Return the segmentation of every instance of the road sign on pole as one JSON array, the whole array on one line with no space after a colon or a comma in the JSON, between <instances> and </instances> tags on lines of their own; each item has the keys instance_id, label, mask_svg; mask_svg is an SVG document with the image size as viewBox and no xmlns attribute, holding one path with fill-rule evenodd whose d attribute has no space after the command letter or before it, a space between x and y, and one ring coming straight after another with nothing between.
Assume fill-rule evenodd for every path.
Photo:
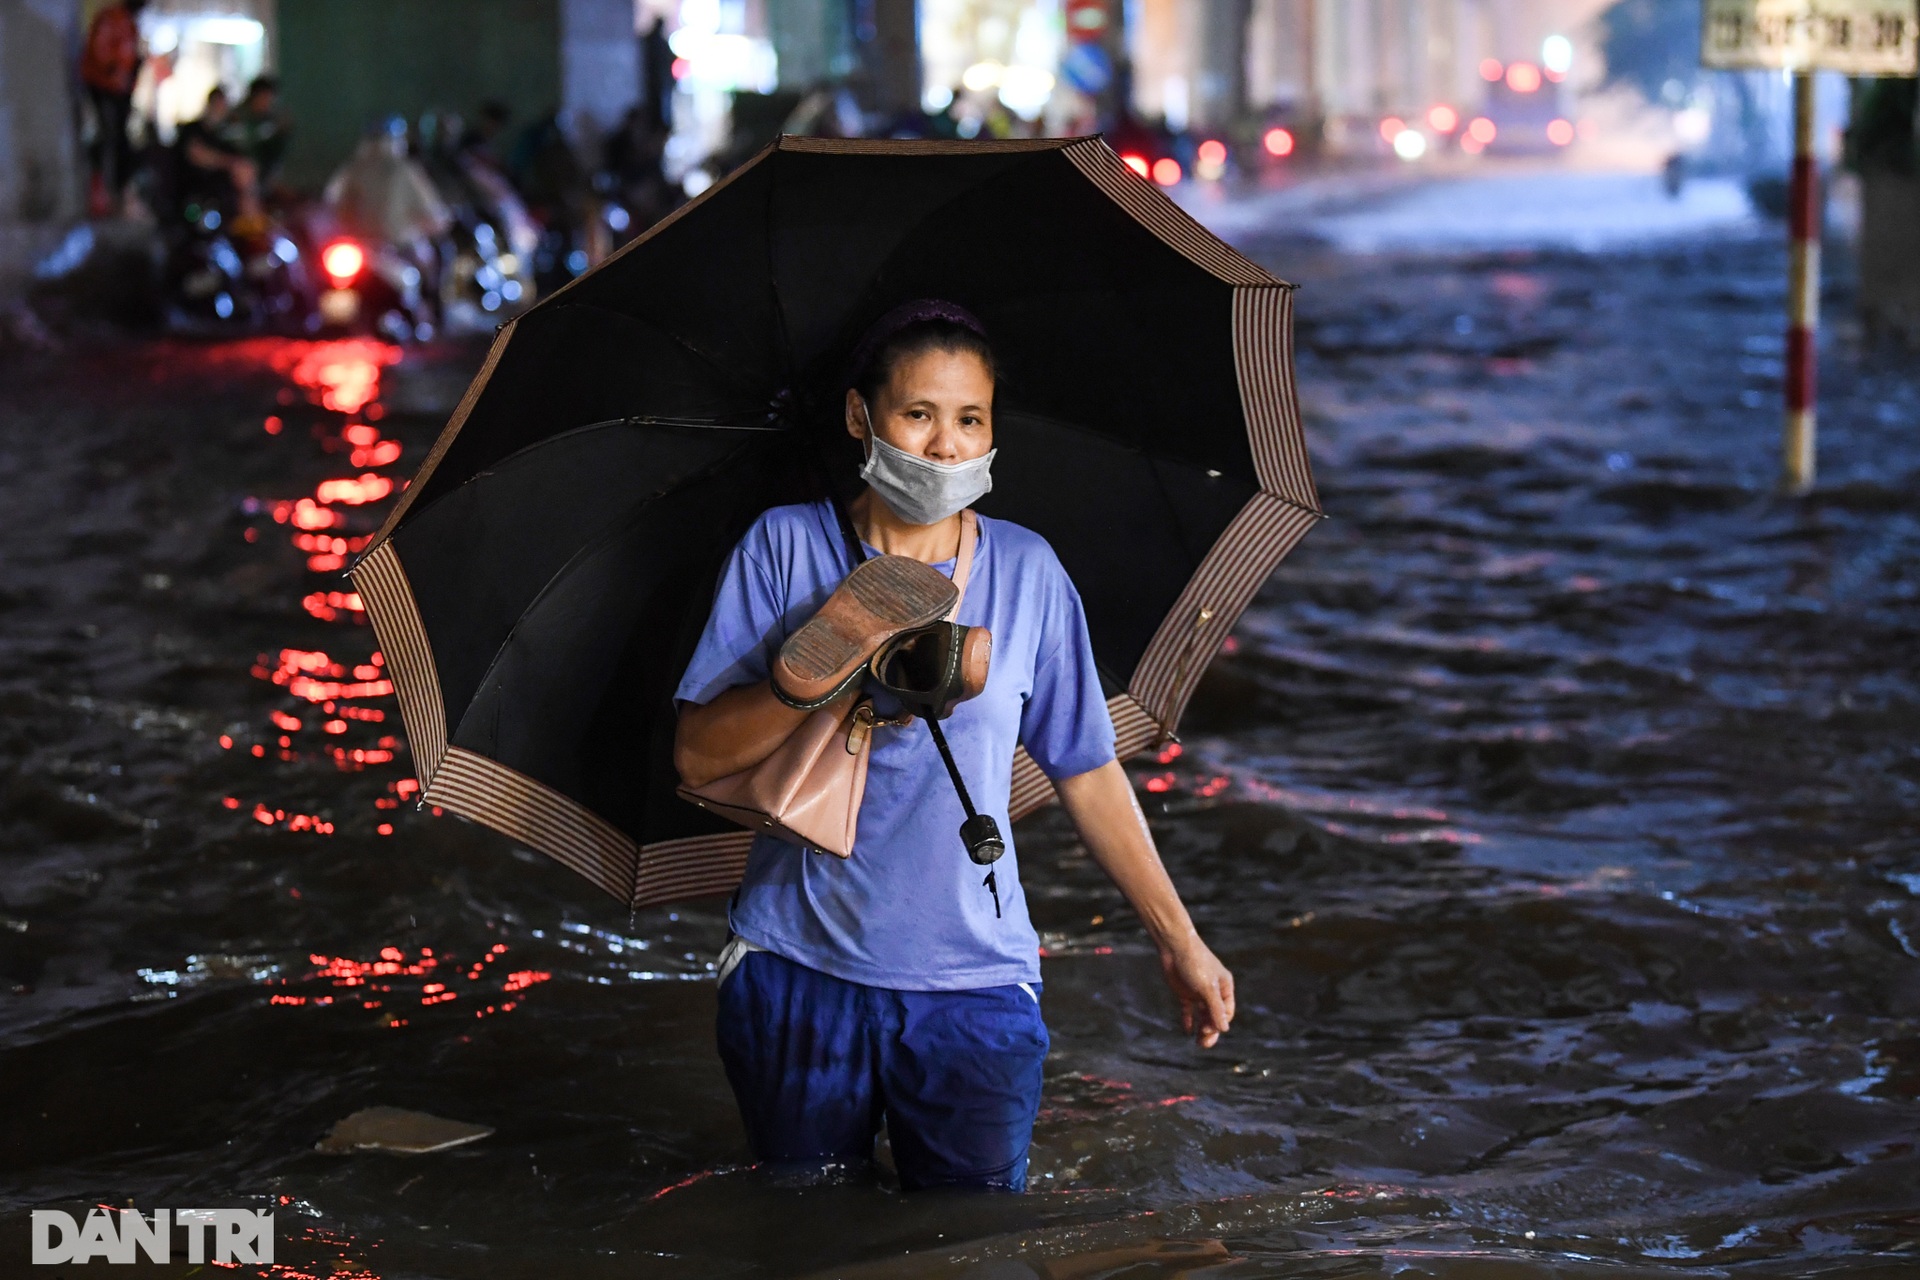
<instances>
[{"instance_id":1,"label":"road sign on pole","mask_svg":"<svg viewBox=\"0 0 1920 1280\"><path fill-rule=\"evenodd\" d=\"M1913 76L1920 67L1920 7L1912 0L1703 0L1702 63L1709 68L1785 70L1793 72L1794 143L1789 202L1790 247L1784 424L1782 445L1783 485L1791 493L1807 493L1815 479L1817 332L1820 304L1820 195L1814 148L1814 72L1825 69L1851 75Z\"/></svg>"},{"instance_id":2,"label":"road sign on pole","mask_svg":"<svg viewBox=\"0 0 1920 1280\"><path fill-rule=\"evenodd\" d=\"M1920 39L1920 10L1912 0L1704 0L1702 63L1707 67L1724 69L1829 70L1851 75L1914 76Z\"/></svg>"},{"instance_id":3,"label":"road sign on pole","mask_svg":"<svg viewBox=\"0 0 1920 1280\"><path fill-rule=\"evenodd\" d=\"M1066 0L1065 13L1067 32L1069 39L1076 42L1101 42L1107 37L1110 17L1107 0Z\"/></svg>"}]
</instances>

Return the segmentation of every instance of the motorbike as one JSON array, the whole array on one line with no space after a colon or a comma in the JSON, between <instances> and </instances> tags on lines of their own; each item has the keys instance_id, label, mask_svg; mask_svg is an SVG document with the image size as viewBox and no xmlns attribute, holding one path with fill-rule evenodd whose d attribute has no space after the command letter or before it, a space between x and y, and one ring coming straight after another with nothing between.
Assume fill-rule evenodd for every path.
<instances>
[{"instance_id":1,"label":"motorbike","mask_svg":"<svg viewBox=\"0 0 1920 1280\"><path fill-rule=\"evenodd\" d=\"M446 328L480 332L532 304L536 297L533 265L541 233L508 179L476 156L463 156L429 169L452 209L453 219L442 248L440 304Z\"/></svg>"},{"instance_id":2,"label":"motorbike","mask_svg":"<svg viewBox=\"0 0 1920 1280\"><path fill-rule=\"evenodd\" d=\"M424 168L409 154L405 123L397 119L366 137L326 185L321 202L307 220L326 288L318 295L317 312L323 332L370 334L398 343L430 340L441 327L439 300L444 240L453 216Z\"/></svg>"},{"instance_id":3,"label":"motorbike","mask_svg":"<svg viewBox=\"0 0 1920 1280\"><path fill-rule=\"evenodd\" d=\"M239 225L229 209L216 202L189 199L164 226L165 262L163 277L169 319L176 329L206 328L296 334L311 330L316 292L308 258L294 235L271 218L256 226Z\"/></svg>"},{"instance_id":4,"label":"motorbike","mask_svg":"<svg viewBox=\"0 0 1920 1280\"><path fill-rule=\"evenodd\" d=\"M335 231L321 239L317 257L327 287L319 293L316 306L317 330L324 333L377 335L396 343L430 340L435 334L437 313L425 272L414 254L402 247Z\"/></svg>"}]
</instances>

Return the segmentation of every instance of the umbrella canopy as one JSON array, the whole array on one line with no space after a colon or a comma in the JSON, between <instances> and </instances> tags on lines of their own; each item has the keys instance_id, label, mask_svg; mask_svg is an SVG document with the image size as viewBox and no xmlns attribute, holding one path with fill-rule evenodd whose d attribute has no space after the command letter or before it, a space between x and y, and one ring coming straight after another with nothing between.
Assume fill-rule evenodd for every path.
<instances>
[{"instance_id":1,"label":"umbrella canopy","mask_svg":"<svg viewBox=\"0 0 1920 1280\"><path fill-rule=\"evenodd\" d=\"M858 454L842 423L845 362L871 321L909 298L950 298L982 318L1002 367L995 403L995 489L978 507L1045 536L1080 590L1123 757L1170 736L1205 666L1270 570L1320 516L1295 401L1291 361L1291 288L1215 239L1096 138L956 143L783 138L639 240L507 325L425 463L353 574L395 684L426 801L481 822L551 855L633 906L733 888L752 838L674 796L672 692L702 630L722 562L753 519L773 505L851 491ZM1050 784L1023 752L1016 759L1011 812L1018 818L1052 798Z\"/></svg>"}]
</instances>

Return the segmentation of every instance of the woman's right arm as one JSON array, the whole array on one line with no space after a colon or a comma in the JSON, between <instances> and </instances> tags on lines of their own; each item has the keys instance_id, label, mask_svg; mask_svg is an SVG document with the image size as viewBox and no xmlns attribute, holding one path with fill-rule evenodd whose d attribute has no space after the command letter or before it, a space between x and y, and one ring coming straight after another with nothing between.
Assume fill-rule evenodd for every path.
<instances>
[{"instance_id":1,"label":"woman's right arm","mask_svg":"<svg viewBox=\"0 0 1920 1280\"><path fill-rule=\"evenodd\" d=\"M812 713L788 707L775 696L767 680L731 688L704 704L684 703L677 720L674 763L684 785L695 788L763 762ZM854 696L850 692L832 707Z\"/></svg>"}]
</instances>

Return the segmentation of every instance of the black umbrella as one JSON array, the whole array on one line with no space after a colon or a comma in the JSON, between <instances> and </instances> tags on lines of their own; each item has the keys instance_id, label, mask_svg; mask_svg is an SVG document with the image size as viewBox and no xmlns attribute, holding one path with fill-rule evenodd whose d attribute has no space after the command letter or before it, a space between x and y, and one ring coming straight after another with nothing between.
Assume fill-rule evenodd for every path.
<instances>
[{"instance_id":1,"label":"black umbrella","mask_svg":"<svg viewBox=\"0 0 1920 1280\"><path fill-rule=\"evenodd\" d=\"M1096 139L953 143L784 138L602 265L507 325L425 463L352 575L385 652L427 802L482 822L554 857L633 906L733 888L752 838L674 796L672 692L699 636L723 559L754 517L772 505L851 491L858 454L842 427L843 369L852 345L874 319L909 298L950 298L983 319L1003 367L995 408L995 487L978 509L1029 526L1049 540L1081 592L1123 756L1170 736L1203 669L1270 570L1320 516L1293 392L1290 288L1218 241ZM1051 785L1022 752L1015 763L1012 812L1016 818L1051 799Z\"/></svg>"}]
</instances>

